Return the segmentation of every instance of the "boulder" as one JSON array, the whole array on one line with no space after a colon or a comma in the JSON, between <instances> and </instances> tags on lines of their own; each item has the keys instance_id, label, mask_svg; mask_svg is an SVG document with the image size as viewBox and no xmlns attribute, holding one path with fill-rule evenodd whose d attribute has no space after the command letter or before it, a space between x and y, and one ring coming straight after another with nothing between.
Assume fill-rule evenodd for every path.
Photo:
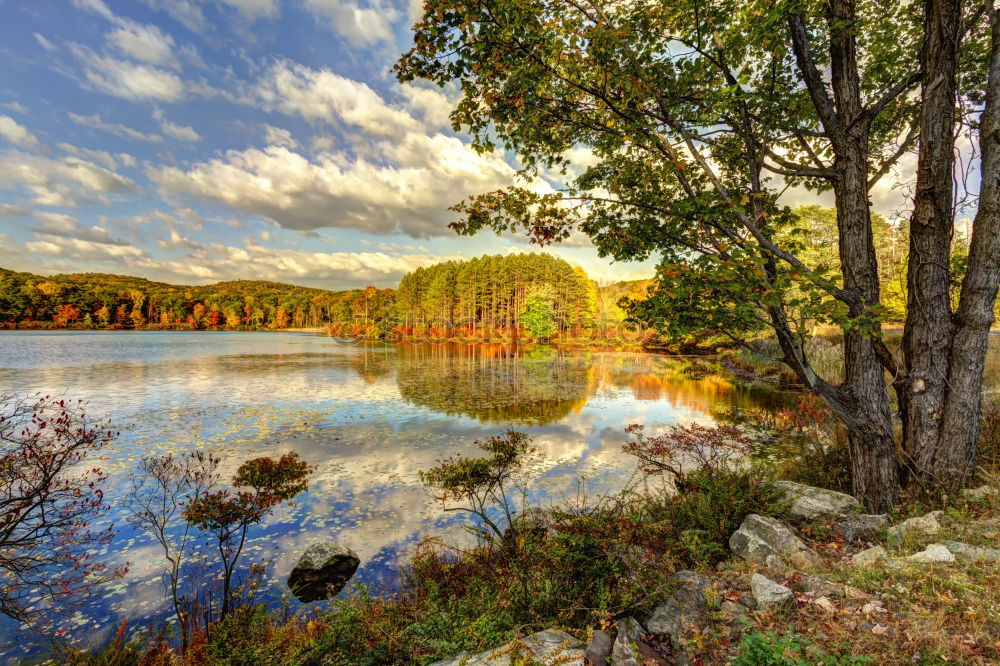
<instances>
[{"instance_id":1,"label":"boulder","mask_svg":"<svg viewBox=\"0 0 1000 666\"><path fill-rule=\"evenodd\" d=\"M823 596L823 597L816 598L813 602L813 604L826 612L831 613L836 612L836 608L833 602L827 597Z\"/></svg>"},{"instance_id":2,"label":"boulder","mask_svg":"<svg viewBox=\"0 0 1000 666\"><path fill-rule=\"evenodd\" d=\"M788 481L777 481L772 485L783 491L785 500L790 502L789 512L792 518L805 521L855 514L863 511L862 505L853 497L847 494Z\"/></svg>"},{"instance_id":3,"label":"boulder","mask_svg":"<svg viewBox=\"0 0 1000 666\"><path fill-rule=\"evenodd\" d=\"M995 562L1000 561L1000 550L986 547L975 546L950 540L946 540L939 543L945 547L960 561L984 561Z\"/></svg>"},{"instance_id":4,"label":"boulder","mask_svg":"<svg viewBox=\"0 0 1000 666\"><path fill-rule=\"evenodd\" d=\"M806 594L810 594L816 597L838 598L844 596L843 587L817 576L803 575L801 582L804 590Z\"/></svg>"},{"instance_id":5,"label":"boulder","mask_svg":"<svg viewBox=\"0 0 1000 666\"><path fill-rule=\"evenodd\" d=\"M634 618L628 617L618 622L618 633L612 649L611 666L640 666L642 662L642 657L639 650L639 644L642 638L643 631L641 626Z\"/></svg>"},{"instance_id":6,"label":"boulder","mask_svg":"<svg viewBox=\"0 0 1000 666\"><path fill-rule=\"evenodd\" d=\"M764 564L771 554L783 559L795 553L807 550L805 544L787 527L777 519L750 513L743 521L738 530L731 535L729 542L731 550L740 557L753 563Z\"/></svg>"},{"instance_id":7,"label":"boulder","mask_svg":"<svg viewBox=\"0 0 1000 666\"><path fill-rule=\"evenodd\" d=\"M940 511L934 511L923 516L910 518L895 526L889 528L888 533L891 541L898 543L910 537L917 537L932 536L941 530L941 526L938 519L944 514Z\"/></svg>"},{"instance_id":8,"label":"boulder","mask_svg":"<svg viewBox=\"0 0 1000 666\"><path fill-rule=\"evenodd\" d=\"M608 633L602 630L595 630L585 652L584 663L585 666L607 666L607 661L611 654L613 643Z\"/></svg>"},{"instance_id":9,"label":"boulder","mask_svg":"<svg viewBox=\"0 0 1000 666\"><path fill-rule=\"evenodd\" d=\"M853 555L851 561L854 566L867 566L888 559L888 554L886 550L883 546L874 546Z\"/></svg>"},{"instance_id":10,"label":"boulder","mask_svg":"<svg viewBox=\"0 0 1000 666\"><path fill-rule=\"evenodd\" d=\"M984 485L980 487L969 489L963 489L959 492L963 498L970 501L979 502L984 502L993 497L997 496L1000 492L996 487L988 485Z\"/></svg>"},{"instance_id":11,"label":"boulder","mask_svg":"<svg viewBox=\"0 0 1000 666\"><path fill-rule=\"evenodd\" d=\"M670 581L676 584L666 601L655 608L645 624L649 633L669 635L674 648L683 646L686 642L686 634L702 625L708 613L708 608L705 592L711 585L711 581L703 575L688 571L680 571L672 575Z\"/></svg>"},{"instance_id":12,"label":"boulder","mask_svg":"<svg viewBox=\"0 0 1000 666\"><path fill-rule=\"evenodd\" d=\"M843 520L836 524L835 531L845 542L855 544L867 542L875 542L879 540L879 531L888 524L889 518L887 514L862 514Z\"/></svg>"},{"instance_id":13,"label":"boulder","mask_svg":"<svg viewBox=\"0 0 1000 666\"><path fill-rule=\"evenodd\" d=\"M356 571L360 563L359 557L350 549L335 543L317 543L307 548L289 575L287 583L293 594L302 602L310 602L331 598L341 591Z\"/></svg>"},{"instance_id":14,"label":"boulder","mask_svg":"<svg viewBox=\"0 0 1000 666\"><path fill-rule=\"evenodd\" d=\"M782 606L791 602L793 598L793 593L789 588L773 581L760 574L754 574L751 579L751 591L757 606L758 610L767 610L771 608Z\"/></svg>"},{"instance_id":15,"label":"boulder","mask_svg":"<svg viewBox=\"0 0 1000 666\"><path fill-rule=\"evenodd\" d=\"M788 556L788 560L791 565L797 569L807 571L821 569L823 562L822 558L816 553L810 550L800 550Z\"/></svg>"},{"instance_id":16,"label":"boulder","mask_svg":"<svg viewBox=\"0 0 1000 666\"><path fill-rule=\"evenodd\" d=\"M906 558L909 561L925 563L950 563L955 562L956 557L945 545L938 543L927 545L924 551L913 554Z\"/></svg>"},{"instance_id":17,"label":"boulder","mask_svg":"<svg viewBox=\"0 0 1000 666\"><path fill-rule=\"evenodd\" d=\"M520 640L515 640L495 649L473 654L462 652L450 658L433 663L429 666L509 666L514 663L557 663L578 664L583 662L584 654L581 641L564 632L549 629L538 632ZM530 657L529 661L514 661L526 657Z\"/></svg>"}]
</instances>

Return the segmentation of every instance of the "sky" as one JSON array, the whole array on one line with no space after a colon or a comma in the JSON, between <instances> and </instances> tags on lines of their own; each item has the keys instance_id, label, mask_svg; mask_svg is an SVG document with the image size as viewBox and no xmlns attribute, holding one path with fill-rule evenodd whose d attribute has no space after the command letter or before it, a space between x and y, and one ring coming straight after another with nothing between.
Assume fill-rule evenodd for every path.
<instances>
[{"instance_id":1,"label":"sky","mask_svg":"<svg viewBox=\"0 0 1000 666\"><path fill-rule=\"evenodd\" d=\"M393 62L410 46L418 0L207 0L0 0L0 41L4 65L0 79L0 267L44 274L87 271L126 274L177 283L199 284L232 279L265 279L335 289L372 285L390 288L406 271L443 260L539 249L514 236L457 237L447 226L456 216L447 209L467 196L511 184L515 169L503 154L476 154L467 136L452 131L448 115L457 95L429 84L399 85L390 73ZM576 237L553 251L603 282L652 276L652 262L609 264L584 237Z\"/></svg>"}]
</instances>

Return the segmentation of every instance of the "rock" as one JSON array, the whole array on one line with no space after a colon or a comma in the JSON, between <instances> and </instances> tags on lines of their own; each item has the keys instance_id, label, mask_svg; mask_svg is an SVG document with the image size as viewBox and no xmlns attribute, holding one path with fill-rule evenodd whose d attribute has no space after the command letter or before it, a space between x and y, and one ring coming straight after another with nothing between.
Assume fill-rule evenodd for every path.
<instances>
[{"instance_id":1,"label":"rock","mask_svg":"<svg viewBox=\"0 0 1000 666\"><path fill-rule=\"evenodd\" d=\"M759 574L754 574L751 579L751 588L754 599L759 610L766 610L770 608L777 607L790 603L793 599L793 595L791 590L785 586L775 582Z\"/></svg>"},{"instance_id":2,"label":"rock","mask_svg":"<svg viewBox=\"0 0 1000 666\"><path fill-rule=\"evenodd\" d=\"M956 557L945 545L938 543L929 545L922 551L905 558L910 561L925 563L950 563L955 562Z\"/></svg>"},{"instance_id":3,"label":"rock","mask_svg":"<svg viewBox=\"0 0 1000 666\"><path fill-rule=\"evenodd\" d=\"M1000 561L1000 550L986 547L975 546L955 541L946 540L939 543L945 547L960 561L984 561L995 562Z\"/></svg>"},{"instance_id":4,"label":"rock","mask_svg":"<svg viewBox=\"0 0 1000 666\"><path fill-rule=\"evenodd\" d=\"M818 598L813 601L813 604L826 612L832 613L836 611L836 608L832 601L827 597L823 596Z\"/></svg>"},{"instance_id":5,"label":"rock","mask_svg":"<svg viewBox=\"0 0 1000 666\"><path fill-rule=\"evenodd\" d=\"M727 599L723 601L720 605L721 610L733 616L740 617L746 616L749 610L747 607L741 604Z\"/></svg>"},{"instance_id":6,"label":"rock","mask_svg":"<svg viewBox=\"0 0 1000 666\"><path fill-rule=\"evenodd\" d=\"M852 496L842 493L788 481L777 481L773 485L784 492L784 499L791 502L789 512L792 518L805 521L860 513L863 509L862 505Z\"/></svg>"},{"instance_id":7,"label":"rock","mask_svg":"<svg viewBox=\"0 0 1000 666\"><path fill-rule=\"evenodd\" d=\"M934 511L920 517L914 517L906 520L898 525L889 528L888 533L891 540L898 543L909 537L931 536L937 533L941 530L941 526L938 520L944 513L940 511Z\"/></svg>"},{"instance_id":8,"label":"rock","mask_svg":"<svg viewBox=\"0 0 1000 666\"><path fill-rule=\"evenodd\" d=\"M840 586L817 576L805 575L802 578L802 584L806 593L818 597L838 598L844 596L843 588Z\"/></svg>"},{"instance_id":9,"label":"rock","mask_svg":"<svg viewBox=\"0 0 1000 666\"><path fill-rule=\"evenodd\" d=\"M765 568L769 571L777 574L784 573L788 568L784 561L778 555L771 553L765 558L764 563Z\"/></svg>"},{"instance_id":10,"label":"rock","mask_svg":"<svg viewBox=\"0 0 1000 666\"><path fill-rule=\"evenodd\" d=\"M536 662L578 664L583 662L584 654L581 641L564 632L548 629L533 634L524 639L512 641L500 647L471 655L464 651L448 659L435 662L429 666L509 666L518 658L531 657L528 663Z\"/></svg>"},{"instance_id":11,"label":"rock","mask_svg":"<svg viewBox=\"0 0 1000 666\"><path fill-rule=\"evenodd\" d=\"M845 599L855 601L862 601L869 598L868 594L858 588L848 585L843 585L843 592Z\"/></svg>"},{"instance_id":12,"label":"rock","mask_svg":"<svg viewBox=\"0 0 1000 666\"><path fill-rule=\"evenodd\" d=\"M612 651L611 666L640 666L642 659L639 651L638 644L641 640L643 631L641 625L633 618L629 617L618 622L618 634L614 643Z\"/></svg>"},{"instance_id":13,"label":"rock","mask_svg":"<svg viewBox=\"0 0 1000 666\"><path fill-rule=\"evenodd\" d=\"M802 550L788 555L788 560L791 565L797 569L807 571L820 569L823 564L822 558L816 553L810 550Z\"/></svg>"},{"instance_id":14,"label":"rock","mask_svg":"<svg viewBox=\"0 0 1000 666\"><path fill-rule=\"evenodd\" d=\"M350 549L334 543L317 543L307 548L291 572L286 583L298 600L306 603L331 598L341 591L356 571L360 563L359 557Z\"/></svg>"},{"instance_id":15,"label":"rock","mask_svg":"<svg viewBox=\"0 0 1000 666\"><path fill-rule=\"evenodd\" d=\"M876 542L879 538L879 531L889 522L888 514L862 514L839 522L835 527L835 532L847 542L854 544L866 542Z\"/></svg>"},{"instance_id":16,"label":"rock","mask_svg":"<svg viewBox=\"0 0 1000 666\"><path fill-rule=\"evenodd\" d=\"M731 550L742 558L754 563L765 563L769 555L784 557L806 549L805 544L787 527L778 520L756 514L749 514L743 521L738 530L731 535L729 542Z\"/></svg>"},{"instance_id":17,"label":"rock","mask_svg":"<svg viewBox=\"0 0 1000 666\"><path fill-rule=\"evenodd\" d=\"M711 585L711 581L703 575L688 571L680 571L671 576L671 580L676 585L665 602L655 608L645 624L649 633L669 635L674 646L679 647L686 643L686 635L693 629L699 628L707 616L708 610L705 592Z\"/></svg>"},{"instance_id":18,"label":"rock","mask_svg":"<svg viewBox=\"0 0 1000 666\"><path fill-rule=\"evenodd\" d=\"M963 498L970 501L980 502L984 502L993 497L997 496L1000 492L997 488L989 485L984 485L978 488L968 489L963 489L959 492Z\"/></svg>"},{"instance_id":19,"label":"rock","mask_svg":"<svg viewBox=\"0 0 1000 666\"><path fill-rule=\"evenodd\" d=\"M888 559L888 554L886 550L883 546L874 546L853 555L851 561L854 566L867 566Z\"/></svg>"},{"instance_id":20,"label":"rock","mask_svg":"<svg viewBox=\"0 0 1000 666\"><path fill-rule=\"evenodd\" d=\"M607 661L611 654L613 643L608 633L602 630L595 630L586 650L584 660L585 666L607 666Z\"/></svg>"}]
</instances>

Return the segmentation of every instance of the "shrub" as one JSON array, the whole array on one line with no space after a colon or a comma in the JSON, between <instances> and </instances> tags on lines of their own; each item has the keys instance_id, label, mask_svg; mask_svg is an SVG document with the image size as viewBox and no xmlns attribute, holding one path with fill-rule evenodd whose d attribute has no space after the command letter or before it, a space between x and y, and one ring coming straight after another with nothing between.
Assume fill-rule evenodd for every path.
<instances>
[{"instance_id":1,"label":"shrub","mask_svg":"<svg viewBox=\"0 0 1000 666\"><path fill-rule=\"evenodd\" d=\"M751 633L744 637L739 646L739 654L732 662L732 666L809 666L817 664L824 666L860 666L873 663L870 658L848 654L832 655L810 645L802 638L794 635L780 637L771 633Z\"/></svg>"}]
</instances>

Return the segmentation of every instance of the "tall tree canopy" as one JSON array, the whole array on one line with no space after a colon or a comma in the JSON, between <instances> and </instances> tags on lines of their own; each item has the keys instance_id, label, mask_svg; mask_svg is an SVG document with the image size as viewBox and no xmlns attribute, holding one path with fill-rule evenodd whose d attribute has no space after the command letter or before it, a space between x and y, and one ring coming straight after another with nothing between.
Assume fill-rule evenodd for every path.
<instances>
[{"instance_id":1,"label":"tall tree canopy","mask_svg":"<svg viewBox=\"0 0 1000 666\"><path fill-rule=\"evenodd\" d=\"M991 3L927 0L926 4L846 0L733 1L501 0L487 3L429 0L415 29L415 45L396 65L401 81L423 78L445 85L458 81L462 95L452 117L455 128L470 130L479 149L502 148L518 155L525 184L469 198L455 207L464 217L453 226L459 232L523 229L538 243L559 241L578 228L590 236L602 253L621 260L660 256L658 283L644 309L674 330L714 327L741 341L745 332L765 325L775 332L786 364L833 409L848 428L855 493L874 509L896 503L901 479L885 370L894 373L904 418L914 418L908 406L916 389L958 367L963 377L959 399L971 407L962 415L974 442L980 402L979 387L965 381L983 369L983 315L992 312L998 274L995 144L996 85L1000 85L997 14ZM967 317L960 326L973 340L959 359L946 355L954 334L935 319L921 320L946 336L934 343L932 369L918 369L911 348L900 366L880 342L880 321L885 315L868 192L921 137L921 161L932 150L939 160L919 174L953 177L940 143L952 136L961 113L978 127L984 177L969 262ZM790 232L796 219L779 198L789 184L834 191L839 266L812 265L806 245ZM915 478L960 483L971 469L967 434L920 445L957 452L953 457L922 457L912 447L914 425L905 448ZM815 322L839 324L845 332L845 380L835 385L816 374L802 344ZM590 151L590 166L579 176L568 169L570 154ZM908 315L928 286L910 278ZM949 112L927 110L937 94L950 100ZM553 191L532 182L555 174L564 177ZM941 191L917 182L917 200ZM949 397L940 394L936 404L943 414ZM950 122L951 134L929 128Z\"/></svg>"}]
</instances>

